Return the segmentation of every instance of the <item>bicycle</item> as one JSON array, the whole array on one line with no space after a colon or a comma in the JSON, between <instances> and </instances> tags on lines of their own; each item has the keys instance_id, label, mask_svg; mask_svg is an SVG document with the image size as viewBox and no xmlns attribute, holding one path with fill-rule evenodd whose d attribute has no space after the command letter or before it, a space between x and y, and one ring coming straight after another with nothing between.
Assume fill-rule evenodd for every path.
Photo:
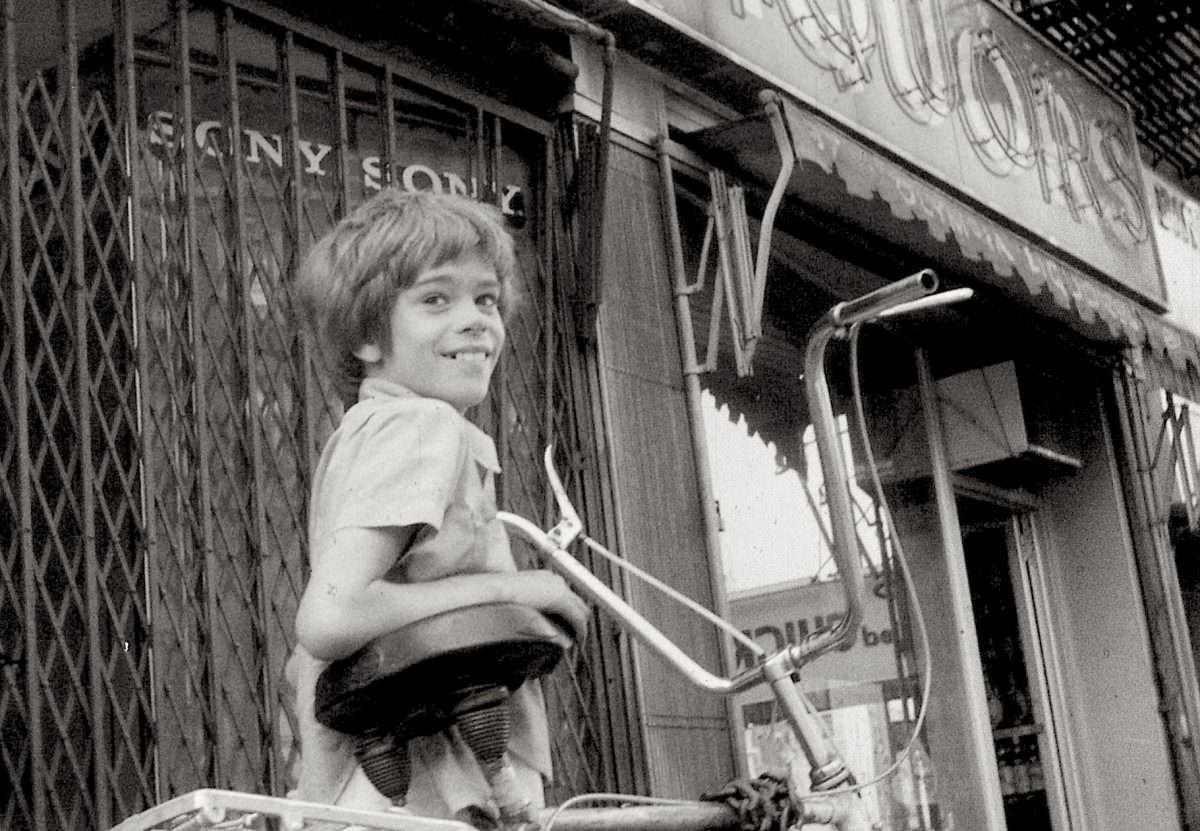
<instances>
[{"instance_id":1,"label":"bicycle","mask_svg":"<svg viewBox=\"0 0 1200 831\"><path fill-rule=\"evenodd\" d=\"M834 626L769 654L751 640L758 663L727 678L707 671L568 552L569 546L582 539L595 550L604 548L583 535L583 524L553 464L553 446L545 449L544 468L557 505L559 521L546 532L525 517L502 511L497 516L510 530L536 548L545 563L698 689L726 697L766 683L810 764L811 793L794 799L795 824L824 824L842 831L863 831L869 827L860 799L861 790L889 773L858 785L796 680L803 667L827 652L852 644L863 618L863 589L847 474L825 371L825 352L831 340L866 322L905 314L918 308L957 302L970 296L969 288L936 293L939 281L932 271L923 270L859 298L834 305L809 332L804 355L805 391L828 495L832 552L841 577L846 612ZM304 828L308 820L323 822L322 828L399 829L406 831L469 831L471 825L389 812L362 811L219 790L200 790L180 797L118 824L113 831L218 827L257 827L249 823L273 816L285 831ZM518 814L515 825L536 824L544 831L570 831L601 827L608 831L632 831L652 825L660 831L732 831L739 826L736 814L721 804L615 795L591 795L644 804L640 807L567 811L568 804L534 814ZM622 567L676 597L715 624L730 628L728 623L605 550ZM370 681L353 689L339 703L357 714L371 711ZM483 683L513 684L520 681L492 674ZM493 663L473 653L466 661L483 667ZM543 672L554 662L541 655L537 672ZM428 648L434 651L445 644L439 633Z\"/></svg>"}]
</instances>

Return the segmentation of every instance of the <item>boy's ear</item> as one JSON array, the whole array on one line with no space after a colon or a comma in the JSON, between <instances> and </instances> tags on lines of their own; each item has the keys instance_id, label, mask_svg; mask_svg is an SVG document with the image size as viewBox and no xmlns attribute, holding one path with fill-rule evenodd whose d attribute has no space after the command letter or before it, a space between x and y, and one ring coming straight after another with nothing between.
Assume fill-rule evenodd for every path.
<instances>
[{"instance_id":1,"label":"boy's ear","mask_svg":"<svg viewBox=\"0 0 1200 831\"><path fill-rule=\"evenodd\" d=\"M374 364L380 362L383 356L381 348L377 345L372 343L364 343L354 351L354 355L365 364Z\"/></svg>"}]
</instances>

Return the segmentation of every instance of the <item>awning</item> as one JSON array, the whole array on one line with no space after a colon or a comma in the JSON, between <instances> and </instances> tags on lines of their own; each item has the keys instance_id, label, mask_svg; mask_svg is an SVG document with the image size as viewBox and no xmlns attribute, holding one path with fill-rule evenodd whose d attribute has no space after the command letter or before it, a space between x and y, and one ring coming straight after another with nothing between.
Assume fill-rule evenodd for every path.
<instances>
[{"instance_id":1,"label":"awning","mask_svg":"<svg viewBox=\"0 0 1200 831\"><path fill-rule=\"evenodd\" d=\"M1127 345L1159 365L1153 375L1200 390L1200 339L1162 319L1159 314L1087 274L1049 249L1048 243L1035 241L854 136L788 101L783 101L785 119L797 160L786 194L855 225L884 229L884 235L918 252L926 253L935 264L952 258L955 272L962 272L1033 308L1039 314L1062 321L1091 340ZM712 161L766 185L773 182L780 167L779 153L765 112L691 133L680 140Z\"/></svg>"}]
</instances>

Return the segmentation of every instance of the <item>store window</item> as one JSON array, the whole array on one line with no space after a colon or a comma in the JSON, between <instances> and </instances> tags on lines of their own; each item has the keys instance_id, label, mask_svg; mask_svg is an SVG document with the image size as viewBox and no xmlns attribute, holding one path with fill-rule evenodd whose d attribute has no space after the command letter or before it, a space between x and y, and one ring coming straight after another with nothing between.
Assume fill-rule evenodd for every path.
<instances>
[{"instance_id":1,"label":"store window","mask_svg":"<svg viewBox=\"0 0 1200 831\"><path fill-rule=\"evenodd\" d=\"M1010 829L1051 830L1051 796L1057 783L1047 784L1044 760L1053 741L1044 693L1044 667L1036 664L1037 647L1029 637L1021 637L1037 624L1029 620L1034 605L1025 603L1025 591L1031 590L1022 560L1034 552L1020 552L1019 545L1033 546L1028 517L1018 519L1007 508L960 499L960 515L970 518L963 523L963 546L981 661L998 778L1006 823ZM1024 540L1019 538L1021 526L1027 531Z\"/></svg>"},{"instance_id":2,"label":"store window","mask_svg":"<svg viewBox=\"0 0 1200 831\"><path fill-rule=\"evenodd\" d=\"M1112 522L1111 508L1077 503L1085 437L1089 453L1103 453L1089 371L1068 363L1060 341L991 301L978 298L966 313L937 314L833 340L825 364L848 477L865 612L852 646L820 657L800 671L800 683L859 783L868 815L881 829L1022 828L1066 831L1074 825L1068 805L1079 797L1072 740L1063 727L1062 706L1068 699L1060 641L1067 634L1047 612L1061 603L1063 561L1049 544L1081 532L1066 526L1087 515L1095 525ZM738 293L736 278L719 284L726 297L715 303L717 239L706 231L713 213L703 189L683 186L678 199L687 275L697 285L689 295L712 491L718 506L721 577L731 619L768 653L832 627L846 608L841 575L831 551L829 503L804 389L805 347L814 323L832 307L916 269L850 250L838 233L804 236L805 226L782 221L774 232L753 359L738 354L728 298ZM735 710L749 774L785 772L798 793L810 790L808 766L769 692L760 688L739 695ZM735 670L756 660L751 649L734 641L729 648ZM936 473L927 431L937 432L944 460ZM921 604L914 603L904 576L910 566ZM1105 476L1095 467L1085 480L1098 482Z\"/></svg>"},{"instance_id":3,"label":"store window","mask_svg":"<svg viewBox=\"0 0 1200 831\"><path fill-rule=\"evenodd\" d=\"M825 283L806 279L816 271L832 268L831 256L791 236L777 233L767 282L761 338L756 345L751 372L739 374L725 316L715 326L714 361L700 373L702 412L713 494L718 506L721 571L731 621L748 637L770 652L834 627L846 610L842 581L831 548L825 486L803 387L805 337L810 326L839 299ZM865 458L852 414L845 343L830 349L830 371L838 430L850 470L853 519L859 545L864 615L853 646L821 656L801 671L801 686L858 782L884 778L861 792L870 820L883 830L947 828L938 796L935 767L922 736L912 741L922 693L908 604L892 535L862 464ZM749 774L784 773L796 794L810 791L810 772L803 754L766 686L739 694L734 709ZM910 348L865 332L861 341L865 388L873 389L882 378L913 379ZM698 275L708 215L703 200L681 190L679 204L689 278ZM729 311L713 305L713 266L710 261L704 285L689 298L699 363L709 354L709 321ZM748 646L731 641L731 671L748 668L756 659ZM922 429L918 413L914 422L897 428ZM853 278L869 285L868 275L857 273Z\"/></svg>"},{"instance_id":4,"label":"store window","mask_svg":"<svg viewBox=\"0 0 1200 831\"><path fill-rule=\"evenodd\" d=\"M827 509L811 426L800 427L802 462L788 458L739 411L737 398L722 404L711 390L704 395L705 428L715 493L720 509L722 562L732 621L769 652L835 625L845 608L841 581L826 537ZM859 781L873 779L891 765L912 737L920 691L901 616L906 605L895 593L903 591L889 534L880 518L878 502L856 485L852 493L864 575L864 620L853 647L817 659L803 673L802 689L819 711L843 758ZM738 696L739 714L750 774L786 771L795 792L808 792L810 772L802 752L765 687ZM922 742L915 743L906 762L883 785L863 791L870 819L888 829L930 829L942 827L934 792L934 771ZM754 658L748 648L734 647L735 669L745 669ZM845 416L839 418L845 450L850 453L849 425Z\"/></svg>"}]
</instances>

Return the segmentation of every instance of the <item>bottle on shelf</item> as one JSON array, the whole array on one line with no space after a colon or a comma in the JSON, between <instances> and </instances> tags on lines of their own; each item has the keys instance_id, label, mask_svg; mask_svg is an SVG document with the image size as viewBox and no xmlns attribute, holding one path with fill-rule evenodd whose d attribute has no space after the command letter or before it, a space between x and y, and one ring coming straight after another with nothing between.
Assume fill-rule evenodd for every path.
<instances>
[{"instance_id":1,"label":"bottle on shelf","mask_svg":"<svg viewBox=\"0 0 1200 831\"><path fill-rule=\"evenodd\" d=\"M997 753L997 762L1002 796L1009 797L1015 793L1015 786L1013 749L1011 740L1005 736L996 741Z\"/></svg>"},{"instance_id":2,"label":"bottle on shelf","mask_svg":"<svg viewBox=\"0 0 1200 831\"><path fill-rule=\"evenodd\" d=\"M1035 735L1030 738L1031 750L1028 765L1028 772L1031 791L1041 791L1045 790L1045 783L1040 751L1039 737Z\"/></svg>"},{"instance_id":3,"label":"bottle on shelf","mask_svg":"<svg viewBox=\"0 0 1200 831\"><path fill-rule=\"evenodd\" d=\"M1031 791L1031 783L1028 768L1029 761L1028 736L1020 735L1012 737L1013 749L1013 760L1012 764L1013 778L1013 788L1015 794L1025 794Z\"/></svg>"}]
</instances>

